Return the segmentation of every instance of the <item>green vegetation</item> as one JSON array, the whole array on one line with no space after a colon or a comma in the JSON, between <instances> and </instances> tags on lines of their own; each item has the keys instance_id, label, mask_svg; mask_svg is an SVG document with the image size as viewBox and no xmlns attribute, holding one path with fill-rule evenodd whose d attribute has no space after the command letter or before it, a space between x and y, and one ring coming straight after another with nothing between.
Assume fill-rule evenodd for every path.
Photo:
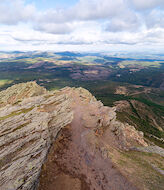
<instances>
[{"instance_id":1,"label":"green vegetation","mask_svg":"<svg viewBox=\"0 0 164 190\"><path fill-rule=\"evenodd\" d=\"M128 151L130 152L119 152L119 156L113 158L113 162L114 160L118 166L119 164L119 168L121 168L121 172L123 172L125 176L134 176L136 177L131 180L141 189L157 190L156 189L162 190L164 186L164 176L157 171L152 167L152 165L155 166L155 167L163 170L164 168L163 158L160 156L155 154L149 153L138 152L132 151Z\"/></svg>"},{"instance_id":2,"label":"green vegetation","mask_svg":"<svg viewBox=\"0 0 164 190\"><path fill-rule=\"evenodd\" d=\"M13 132L14 132L28 125L30 122L26 122L28 123L25 123L19 126L12 131Z\"/></svg>"},{"instance_id":3,"label":"green vegetation","mask_svg":"<svg viewBox=\"0 0 164 190\"><path fill-rule=\"evenodd\" d=\"M150 61L136 61L138 60L134 61L129 61L125 60L127 61L123 61L119 63L120 68L123 67L121 68L134 66L137 67L158 67L158 68L162 65L160 63L162 62L160 61L152 61L154 62Z\"/></svg>"},{"instance_id":4,"label":"green vegetation","mask_svg":"<svg viewBox=\"0 0 164 190\"><path fill-rule=\"evenodd\" d=\"M164 138L164 132L162 132L158 129L155 127L150 125L148 121L135 117L131 115L130 117L133 122L134 120L134 123L138 126L138 130L143 131L145 135L146 134L153 134L153 135L158 137L160 138Z\"/></svg>"},{"instance_id":5,"label":"green vegetation","mask_svg":"<svg viewBox=\"0 0 164 190\"><path fill-rule=\"evenodd\" d=\"M33 109L35 107L30 107L32 108L24 109L10 113L11 114L1 117L0 116L0 121L5 120L5 119L19 115L23 113L27 113Z\"/></svg>"},{"instance_id":6,"label":"green vegetation","mask_svg":"<svg viewBox=\"0 0 164 190\"><path fill-rule=\"evenodd\" d=\"M145 104L150 107L151 107L155 114L156 113L158 116L159 114L161 115L159 116L164 115L164 106L160 105L146 99L142 98L132 98L139 101Z\"/></svg>"},{"instance_id":7,"label":"green vegetation","mask_svg":"<svg viewBox=\"0 0 164 190\"><path fill-rule=\"evenodd\" d=\"M0 79L0 87L2 87L2 86L11 84L13 81L13 80L6 79L2 79L1 81Z\"/></svg>"}]
</instances>

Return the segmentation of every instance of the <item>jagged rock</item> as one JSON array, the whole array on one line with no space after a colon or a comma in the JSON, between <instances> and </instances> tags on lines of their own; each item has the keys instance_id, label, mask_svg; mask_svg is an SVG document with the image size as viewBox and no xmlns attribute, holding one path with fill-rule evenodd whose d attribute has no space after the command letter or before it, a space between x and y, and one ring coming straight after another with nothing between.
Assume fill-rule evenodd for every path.
<instances>
[{"instance_id":1,"label":"jagged rock","mask_svg":"<svg viewBox=\"0 0 164 190\"><path fill-rule=\"evenodd\" d=\"M8 105L0 109L0 188L4 190L29 189L33 189L39 175L42 165L45 160L47 153L52 142L55 138L60 129L70 123L71 123L73 117L73 113L70 108L71 99L63 94L57 94L49 95L48 93L42 96L32 97L24 100L16 105ZM32 96L37 93L45 93L46 91L38 86L34 84L36 88L32 92L28 89L28 96ZM12 91L10 90L15 88L17 92L21 92L19 88L22 88L23 84L10 88L4 92ZM28 83L28 88L31 84L33 89L33 83ZM11 97L14 94L10 93Z\"/></svg>"},{"instance_id":2,"label":"jagged rock","mask_svg":"<svg viewBox=\"0 0 164 190\"><path fill-rule=\"evenodd\" d=\"M97 140L97 135L101 135L106 132L120 144L126 148L137 144L144 146L148 145L143 141L143 134L135 130L135 128L127 124L124 124L116 121L116 116L115 107L113 108L106 107L99 101L88 91L82 88L73 88L67 87L58 91L52 92L47 92L44 88L39 86L34 82L28 82L30 83L15 85L0 93L0 99L2 103L0 110L0 188L4 190L31 190L36 188L37 181L40 174L41 168L46 158L51 145L55 140L58 133L61 129L72 123L75 113L81 113L77 122L77 129L79 124L84 126L83 127L89 130L89 132L85 134L81 131L82 135L87 135L87 138L92 138L91 146L93 146L92 153L98 149ZM103 157L108 158L108 152L107 148L100 147Z\"/></svg>"},{"instance_id":3,"label":"jagged rock","mask_svg":"<svg viewBox=\"0 0 164 190\"><path fill-rule=\"evenodd\" d=\"M0 93L0 107L5 105L8 104L13 104L18 102L24 99L24 98L36 96L47 93L46 92L46 89L40 86L35 82L29 82L25 83L21 83L16 85L11 86L13 87L8 88Z\"/></svg>"},{"instance_id":4,"label":"jagged rock","mask_svg":"<svg viewBox=\"0 0 164 190\"><path fill-rule=\"evenodd\" d=\"M112 130L116 136L117 136L119 141L123 148L129 148L136 145L147 146L149 145L144 141L144 136L143 132L139 131L138 131L132 126L126 123L124 124L118 121L117 121L115 122L114 122L112 126Z\"/></svg>"}]
</instances>

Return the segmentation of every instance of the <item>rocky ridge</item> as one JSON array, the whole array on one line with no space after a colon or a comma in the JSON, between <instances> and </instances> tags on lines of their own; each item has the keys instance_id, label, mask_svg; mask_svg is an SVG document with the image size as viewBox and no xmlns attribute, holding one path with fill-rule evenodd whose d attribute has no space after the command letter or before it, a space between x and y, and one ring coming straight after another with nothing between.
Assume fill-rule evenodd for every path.
<instances>
[{"instance_id":1,"label":"rocky ridge","mask_svg":"<svg viewBox=\"0 0 164 190\"><path fill-rule=\"evenodd\" d=\"M64 94L59 92L51 94L47 93L43 95L32 97L27 98L22 101L17 103L13 105L9 104L4 107L0 108L0 177L0 185L1 189L6 190L13 189L11 190L20 189L33 189L37 180L42 165L45 160L47 154L50 146L52 142L55 138L60 129L68 124L72 121L73 115L72 111L70 109L70 99ZM46 90L36 85L36 83L29 83L15 86L7 90L16 89L11 92L16 97L13 103L18 100L22 99L25 93L24 93L23 89L27 89L30 85L32 88L32 92L28 88L28 96L32 96L36 94L36 92L46 92ZM33 92L33 88L37 89Z\"/></svg>"},{"instance_id":2,"label":"rocky ridge","mask_svg":"<svg viewBox=\"0 0 164 190\"><path fill-rule=\"evenodd\" d=\"M79 133L81 134L81 141L76 143L81 147L82 146L86 147L86 142L92 147L87 152L89 160L90 154L93 156L94 152L98 149L104 159L108 158L108 151L107 144L111 143L114 147L127 150L134 146L147 146L147 144L143 138L143 133L139 132L132 126L116 121L116 115L115 108L106 107L86 90L82 88L71 88L67 87L58 91L50 92L46 91L43 87L38 86L34 81L13 86L4 91L0 92L0 144L0 187L4 190L19 190L17 189L29 190L36 189L42 166L47 157L50 147L54 143L57 136L61 129L71 124L72 124L74 131L78 130L78 126L81 126ZM97 189L101 189L97 184L96 180L92 182ZM102 143L102 137L105 141ZM75 117L77 121L74 120Z\"/></svg>"},{"instance_id":3,"label":"rocky ridge","mask_svg":"<svg viewBox=\"0 0 164 190\"><path fill-rule=\"evenodd\" d=\"M26 98L36 96L42 95L46 93L47 92L46 89L40 86L35 82L29 82L27 83L22 83L14 85L10 87L5 90L0 92L0 107L4 106L8 104L13 104L18 102Z\"/></svg>"}]
</instances>

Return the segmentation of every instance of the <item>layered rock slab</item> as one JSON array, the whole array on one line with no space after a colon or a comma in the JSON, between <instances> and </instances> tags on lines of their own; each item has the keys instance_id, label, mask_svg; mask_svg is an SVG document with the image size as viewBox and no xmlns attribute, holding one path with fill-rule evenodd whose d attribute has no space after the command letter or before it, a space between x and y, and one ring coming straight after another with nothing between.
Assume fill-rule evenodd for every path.
<instances>
[{"instance_id":1,"label":"layered rock slab","mask_svg":"<svg viewBox=\"0 0 164 190\"><path fill-rule=\"evenodd\" d=\"M70 108L71 99L64 94L59 92L51 94L47 93L45 95L32 97L24 99L24 100L16 105L8 105L0 109L0 189L7 190L27 189L27 190L35 188L40 171L41 167L45 160L49 149L57 134L61 129L71 122L73 118L73 114Z\"/></svg>"}]
</instances>

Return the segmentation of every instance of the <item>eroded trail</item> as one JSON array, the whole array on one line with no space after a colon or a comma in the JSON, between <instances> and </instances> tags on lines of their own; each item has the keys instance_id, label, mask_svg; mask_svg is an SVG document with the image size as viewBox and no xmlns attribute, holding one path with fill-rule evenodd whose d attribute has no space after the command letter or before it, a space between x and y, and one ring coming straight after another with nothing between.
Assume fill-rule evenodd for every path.
<instances>
[{"instance_id":1,"label":"eroded trail","mask_svg":"<svg viewBox=\"0 0 164 190\"><path fill-rule=\"evenodd\" d=\"M95 132L95 126L90 125L89 128L86 124L85 120L88 119L84 115L89 114L87 105L76 104L74 107L74 118L71 124L63 129L58 136L57 140L56 140L51 149L46 162L43 167L41 175L40 180L39 190L137 190L117 169L109 158L104 158L101 153L98 147L101 146L99 139ZM93 121L88 121L91 123ZM96 109L93 110L96 112Z\"/></svg>"}]
</instances>

